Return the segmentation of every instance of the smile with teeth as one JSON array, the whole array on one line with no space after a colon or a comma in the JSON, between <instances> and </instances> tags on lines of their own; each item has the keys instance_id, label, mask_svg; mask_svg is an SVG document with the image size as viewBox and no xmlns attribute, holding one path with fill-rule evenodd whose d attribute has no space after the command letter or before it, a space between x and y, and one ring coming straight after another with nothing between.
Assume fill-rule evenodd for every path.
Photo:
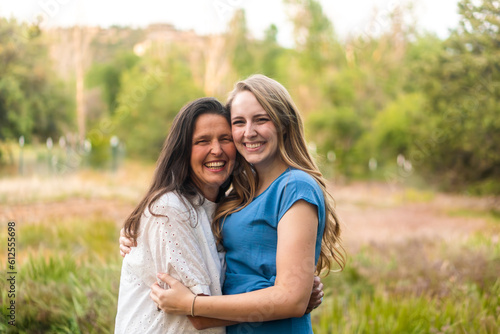
<instances>
[{"instance_id":1,"label":"smile with teeth","mask_svg":"<svg viewBox=\"0 0 500 334\"><path fill-rule=\"evenodd\" d=\"M214 162L209 162L204 164L207 168L214 169L219 169L225 166L226 162L222 161L216 161Z\"/></svg>"},{"instance_id":2,"label":"smile with teeth","mask_svg":"<svg viewBox=\"0 0 500 334\"><path fill-rule=\"evenodd\" d=\"M264 144L260 142L258 143L245 143L245 145L247 148L254 149L259 147L263 145Z\"/></svg>"}]
</instances>

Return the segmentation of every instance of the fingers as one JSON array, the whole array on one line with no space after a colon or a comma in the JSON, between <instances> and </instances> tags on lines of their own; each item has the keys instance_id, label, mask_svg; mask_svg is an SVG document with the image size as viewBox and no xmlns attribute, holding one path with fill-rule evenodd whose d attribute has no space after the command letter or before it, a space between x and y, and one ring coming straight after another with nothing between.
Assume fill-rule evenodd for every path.
<instances>
[{"instance_id":1,"label":"fingers","mask_svg":"<svg viewBox=\"0 0 500 334\"><path fill-rule=\"evenodd\" d=\"M313 281L313 291L316 290L322 290L323 288L323 283L322 285L320 277L316 276L314 276Z\"/></svg>"},{"instance_id":2,"label":"fingers","mask_svg":"<svg viewBox=\"0 0 500 334\"><path fill-rule=\"evenodd\" d=\"M124 236L120 236L119 241L120 245L122 245L128 247L133 247L137 246L136 242L134 242L130 239Z\"/></svg>"},{"instance_id":3,"label":"fingers","mask_svg":"<svg viewBox=\"0 0 500 334\"><path fill-rule=\"evenodd\" d=\"M169 286L176 285L174 284L179 283L179 281L178 281L168 274L164 273L157 273L157 278L164 282Z\"/></svg>"},{"instance_id":4,"label":"fingers","mask_svg":"<svg viewBox=\"0 0 500 334\"><path fill-rule=\"evenodd\" d=\"M318 306L321 302L321 300L324 296L324 293L321 289L320 291L314 291L311 295L311 302L318 303Z\"/></svg>"},{"instance_id":5,"label":"fingers","mask_svg":"<svg viewBox=\"0 0 500 334\"><path fill-rule=\"evenodd\" d=\"M132 240L133 239L128 238L125 232L124 228L123 227L120 231L119 243L122 245L122 244L128 247L135 247L137 246L137 242Z\"/></svg>"},{"instance_id":6,"label":"fingers","mask_svg":"<svg viewBox=\"0 0 500 334\"><path fill-rule=\"evenodd\" d=\"M123 257L127 254L129 254L131 250L131 248L127 246L120 244L119 249L120 247L120 253L122 256Z\"/></svg>"},{"instance_id":7,"label":"fingers","mask_svg":"<svg viewBox=\"0 0 500 334\"><path fill-rule=\"evenodd\" d=\"M316 287L313 289L311 294L314 299L316 297L321 298L324 294L323 289L323 285L321 284L320 286Z\"/></svg>"},{"instance_id":8,"label":"fingers","mask_svg":"<svg viewBox=\"0 0 500 334\"><path fill-rule=\"evenodd\" d=\"M123 257L131 252L131 247L136 247L137 243L126 237L124 228L123 227L120 231L119 243L120 245L120 255Z\"/></svg>"},{"instance_id":9,"label":"fingers","mask_svg":"<svg viewBox=\"0 0 500 334\"><path fill-rule=\"evenodd\" d=\"M160 299L159 297L153 289L152 287L150 294L150 297L153 301L157 307L157 309L161 309L160 304Z\"/></svg>"}]
</instances>

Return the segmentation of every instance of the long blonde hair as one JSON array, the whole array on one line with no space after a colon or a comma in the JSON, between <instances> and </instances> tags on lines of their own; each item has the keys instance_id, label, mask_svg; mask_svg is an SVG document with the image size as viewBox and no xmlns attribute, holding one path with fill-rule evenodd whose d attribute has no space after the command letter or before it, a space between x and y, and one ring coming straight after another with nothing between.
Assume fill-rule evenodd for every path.
<instances>
[{"instance_id":1,"label":"long blonde hair","mask_svg":"<svg viewBox=\"0 0 500 334\"><path fill-rule=\"evenodd\" d=\"M231 112L231 104L238 93L245 91L251 92L272 120L278 132L278 147L281 158L287 165L306 172L316 180L324 195L326 216L325 221L325 228L322 239L321 251L316 270L318 274L329 270L333 259L342 270L345 265L345 252L340 243L340 220L335 211L333 198L326 189L326 182L309 152L305 140L303 122L296 106L287 90L278 82L264 75L257 74L251 76L244 80L236 83L235 88L230 92L226 107ZM213 229L217 238L220 242L223 222L228 215L240 210L251 202L255 196L258 179L257 173L247 163L239 174L233 177L233 189L228 196L218 208L215 214Z\"/></svg>"}]
</instances>

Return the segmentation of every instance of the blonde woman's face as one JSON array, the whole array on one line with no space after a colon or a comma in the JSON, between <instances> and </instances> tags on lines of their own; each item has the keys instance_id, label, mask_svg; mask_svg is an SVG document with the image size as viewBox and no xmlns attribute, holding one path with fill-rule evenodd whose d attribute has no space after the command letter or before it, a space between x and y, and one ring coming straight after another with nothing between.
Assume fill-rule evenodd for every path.
<instances>
[{"instance_id":1,"label":"blonde woman's face","mask_svg":"<svg viewBox=\"0 0 500 334\"><path fill-rule=\"evenodd\" d=\"M267 113L259 103L254 94L248 91L244 91L237 94L233 100L231 106L231 116L232 134L235 145L240 154L250 163L258 169L262 167L268 167L279 162L278 143L278 135L276 127Z\"/></svg>"}]
</instances>

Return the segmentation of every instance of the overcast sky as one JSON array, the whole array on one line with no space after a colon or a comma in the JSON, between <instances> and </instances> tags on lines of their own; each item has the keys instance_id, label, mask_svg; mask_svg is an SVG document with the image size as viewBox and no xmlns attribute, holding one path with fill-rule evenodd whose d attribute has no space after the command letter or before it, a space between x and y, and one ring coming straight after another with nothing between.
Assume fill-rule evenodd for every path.
<instances>
[{"instance_id":1,"label":"overcast sky","mask_svg":"<svg viewBox=\"0 0 500 334\"><path fill-rule=\"evenodd\" d=\"M104 27L112 25L146 26L151 23L166 22L184 30L193 29L199 33L204 34L223 31L227 27L227 22L235 8L244 8L246 12L247 24L255 37L260 38L264 30L272 23L276 24L279 32L278 39L282 44L290 46L292 42L292 27L288 20L281 0L144 0L138 1L116 0L0 0L0 16L7 17L13 16L19 19L32 22L36 16L42 15L45 19L44 24L48 26L53 25L71 26L76 24L97 25ZM369 23L374 14L374 8L378 11L376 17L379 28L383 28L387 21L384 14L396 5L406 3L410 0L319 0L325 12L333 23L337 33L341 37L366 31L370 28ZM458 0L413 0L419 28L434 32L443 38L447 36L449 28L455 28L458 22L457 5Z\"/></svg>"}]
</instances>

